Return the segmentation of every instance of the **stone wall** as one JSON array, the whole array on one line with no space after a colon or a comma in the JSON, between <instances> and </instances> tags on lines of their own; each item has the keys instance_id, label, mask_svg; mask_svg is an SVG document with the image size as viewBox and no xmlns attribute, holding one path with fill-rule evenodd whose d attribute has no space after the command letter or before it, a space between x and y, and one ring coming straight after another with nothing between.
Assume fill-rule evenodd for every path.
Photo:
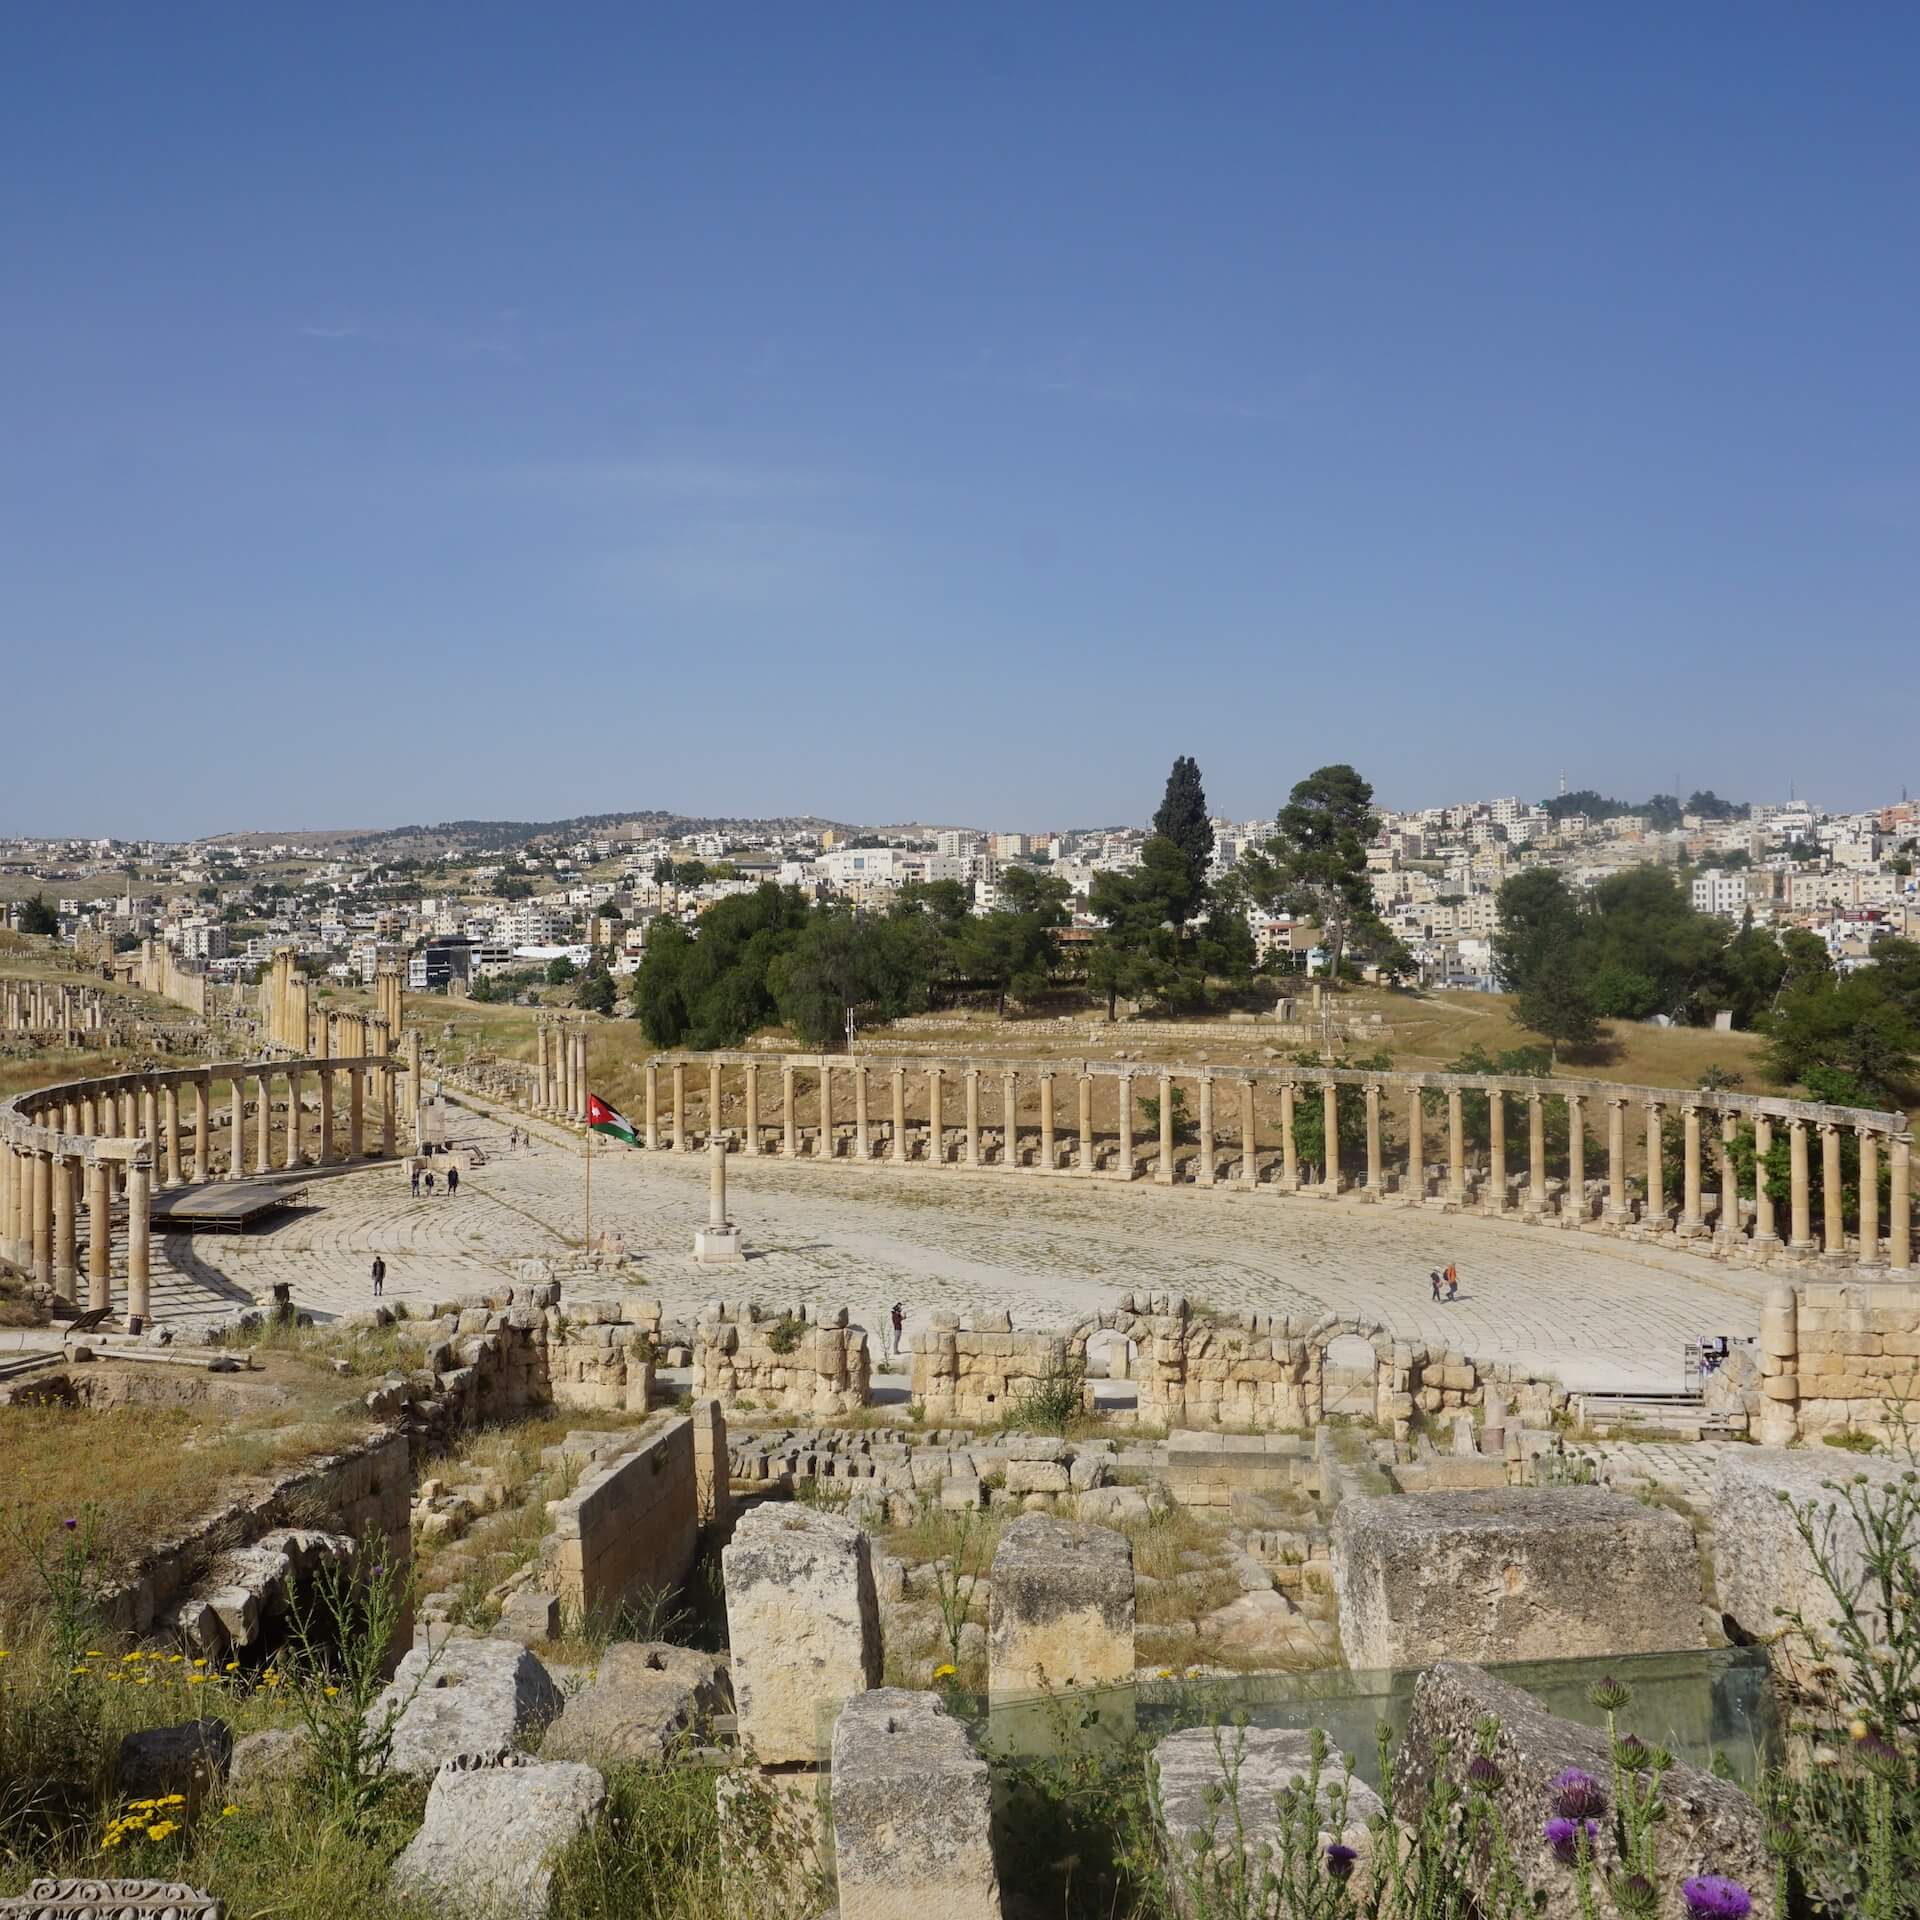
<instances>
[{"instance_id":1,"label":"stone wall","mask_svg":"<svg viewBox=\"0 0 1920 1920\"><path fill-rule=\"evenodd\" d=\"M122 1634L142 1637L179 1606L225 1552L250 1544L274 1529L318 1525L357 1541L371 1534L385 1540L392 1565L410 1561L411 1444L406 1434L383 1429L347 1451L283 1474L264 1486L253 1487L176 1538L149 1551L126 1580L103 1592L99 1602L104 1624Z\"/></svg>"},{"instance_id":2,"label":"stone wall","mask_svg":"<svg viewBox=\"0 0 1920 1920\"><path fill-rule=\"evenodd\" d=\"M1058 1332L1016 1333L1006 1310L977 1310L965 1316L935 1312L931 1331L913 1336L911 1359L911 1398L930 1421L998 1422L1042 1381L1063 1379L1069 1359L1069 1335Z\"/></svg>"},{"instance_id":3,"label":"stone wall","mask_svg":"<svg viewBox=\"0 0 1920 1920\"><path fill-rule=\"evenodd\" d=\"M694 1424L690 1417L665 1414L636 1432L630 1448L591 1467L573 1494L554 1505L552 1530L542 1543L546 1581L570 1623L612 1619L621 1607L649 1593L669 1590L685 1579L696 1556L700 1526Z\"/></svg>"},{"instance_id":4,"label":"stone wall","mask_svg":"<svg viewBox=\"0 0 1920 1920\"><path fill-rule=\"evenodd\" d=\"M1742 1393L1757 1438L1765 1445L1779 1446L1851 1429L1886 1436L1893 1410L1904 1405L1907 1416L1920 1420L1920 1288L1900 1283L1776 1286L1768 1295L1762 1317L1760 1378Z\"/></svg>"},{"instance_id":5,"label":"stone wall","mask_svg":"<svg viewBox=\"0 0 1920 1920\"><path fill-rule=\"evenodd\" d=\"M751 1402L751 1408L815 1419L843 1416L869 1404L871 1362L866 1331L850 1326L846 1307L828 1310L797 1303L772 1316L755 1304L712 1300L704 1306L694 1332L694 1394L714 1396L727 1411Z\"/></svg>"}]
</instances>

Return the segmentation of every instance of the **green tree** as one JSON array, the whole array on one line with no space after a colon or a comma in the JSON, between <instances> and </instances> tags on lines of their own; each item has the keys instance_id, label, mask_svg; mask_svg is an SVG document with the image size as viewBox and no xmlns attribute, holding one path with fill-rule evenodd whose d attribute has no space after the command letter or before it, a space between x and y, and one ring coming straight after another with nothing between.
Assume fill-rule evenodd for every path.
<instances>
[{"instance_id":1,"label":"green tree","mask_svg":"<svg viewBox=\"0 0 1920 1920\"><path fill-rule=\"evenodd\" d=\"M1190 885L1196 900L1203 890L1215 843L1199 767L1193 757L1181 756L1174 761L1160 806L1153 818L1154 833L1172 841L1179 848L1187 866Z\"/></svg>"},{"instance_id":2,"label":"green tree","mask_svg":"<svg viewBox=\"0 0 1920 1920\"><path fill-rule=\"evenodd\" d=\"M1119 996L1165 1007L1198 997L1205 981L1188 944L1186 925L1197 902L1185 857L1172 841L1156 834L1144 842L1141 865L1130 872L1097 874L1089 898L1090 911L1105 922L1088 953L1089 986L1107 998L1109 1019L1114 1017Z\"/></svg>"},{"instance_id":3,"label":"green tree","mask_svg":"<svg viewBox=\"0 0 1920 1920\"><path fill-rule=\"evenodd\" d=\"M1547 868L1533 868L1510 877L1496 895L1497 930L1492 939L1494 975L1502 990L1516 993L1524 991L1548 956L1568 950L1578 941L1582 930L1579 903L1559 874Z\"/></svg>"},{"instance_id":4,"label":"green tree","mask_svg":"<svg viewBox=\"0 0 1920 1920\"><path fill-rule=\"evenodd\" d=\"M1383 936L1368 878L1366 848L1380 827L1372 808L1373 788L1350 765L1326 765L1296 784L1276 820L1276 833L1264 850L1247 855L1245 867L1249 896L1272 910L1310 916L1320 928L1330 976L1337 979L1347 947Z\"/></svg>"},{"instance_id":5,"label":"green tree","mask_svg":"<svg viewBox=\"0 0 1920 1920\"><path fill-rule=\"evenodd\" d=\"M1295 1103L1294 1134L1296 1151L1301 1161L1325 1174L1326 1158L1324 1099L1318 1088L1304 1087L1298 1090ZM1365 1092L1361 1086L1343 1085L1336 1089L1336 1127L1341 1160L1349 1171L1364 1160L1367 1136ZM1390 1054L1378 1053L1333 1061L1337 1067L1373 1071L1388 1071L1393 1064ZM1315 1067L1326 1065L1310 1048L1296 1052L1295 1061L1302 1066ZM1392 1144L1393 1119L1383 1106L1381 1124L1383 1150Z\"/></svg>"},{"instance_id":6,"label":"green tree","mask_svg":"<svg viewBox=\"0 0 1920 1920\"><path fill-rule=\"evenodd\" d=\"M684 1042L690 1023L685 994L685 968L695 942L679 922L664 918L655 920L649 927L640 965L633 977L629 995L634 1017L639 1019L649 1040L658 1047L676 1047Z\"/></svg>"},{"instance_id":7,"label":"green tree","mask_svg":"<svg viewBox=\"0 0 1920 1920\"><path fill-rule=\"evenodd\" d=\"M1517 995L1516 1012L1521 1024L1549 1042L1549 1065L1555 1064L1561 1047L1576 1052L1592 1048L1600 1038L1599 1021L1577 961L1575 944L1570 939L1552 947L1532 965L1528 979Z\"/></svg>"},{"instance_id":8,"label":"green tree","mask_svg":"<svg viewBox=\"0 0 1920 1920\"><path fill-rule=\"evenodd\" d=\"M576 995L576 1005L587 1011L608 1015L614 1013L617 995L613 978L603 959L596 955L585 970Z\"/></svg>"},{"instance_id":9,"label":"green tree","mask_svg":"<svg viewBox=\"0 0 1920 1920\"><path fill-rule=\"evenodd\" d=\"M56 936L60 927L55 909L47 902L43 893L37 892L22 903L18 931L29 936Z\"/></svg>"},{"instance_id":10,"label":"green tree","mask_svg":"<svg viewBox=\"0 0 1920 1920\"><path fill-rule=\"evenodd\" d=\"M1889 1110L1903 1103L1912 1086L1920 1032L1913 1017L1870 967L1843 976L1809 971L1784 992L1766 1022L1770 1064L1781 1077L1805 1086L1816 1098L1829 1099L1834 1078L1844 1079L1858 1097L1838 1102Z\"/></svg>"},{"instance_id":11,"label":"green tree","mask_svg":"<svg viewBox=\"0 0 1920 1920\"><path fill-rule=\"evenodd\" d=\"M557 986L566 985L574 980L578 971L574 962L564 954L552 959L545 968L545 980L548 985Z\"/></svg>"},{"instance_id":12,"label":"green tree","mask_svg":"<svg viewBox=\"0 0 1920 1920\"><path fill-rule=\"evenodd\" d=\"M1601 1015L1635 1018L1662 1011L1677 1021L1697 1018L1713 999L1722 976L1721 957L1729 938L1724 923L1695 911L1671 874L1655 867L1636 867L1608 877L1591 891L1591 909L1584 923L1581 950L1594 1007Z\"/></svg>"},{"instance_id":13,"label":"green tree","mask_svg":"<svg viewBox=\"0 0 1920 1920\"><path fill-rule=\"evenodd\" d=\"M959 972L968 979L994 987L1000 1012L1004 1013L1008 995L1026 1003L1037 997L1049 985L1057 955L1057 930L1066 923L1069 888L1063 880L1031 869L1009 868L1000 881L1001 909L963 921L954 939L953 960Z\"/></svg>"}]
</instances>

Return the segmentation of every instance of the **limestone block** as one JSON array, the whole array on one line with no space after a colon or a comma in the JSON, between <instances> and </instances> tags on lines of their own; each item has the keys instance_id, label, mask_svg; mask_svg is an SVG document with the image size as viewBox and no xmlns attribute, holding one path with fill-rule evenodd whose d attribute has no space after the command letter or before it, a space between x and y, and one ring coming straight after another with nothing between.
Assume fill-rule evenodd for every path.
<instances>
[{"instance_id":1,"label":"limestone block","mask_svg":"<svg viewBox=\"0 0 1920 1920\"><path fill-rule=\"evenodd\" d=\"M495 1637L512 1640L527 1646L558 1638L560 1630L560 1608L557 1596L534 1588L524 1588L506 1601L494 1633Z\"/></svg>"},{"instance_id":2,"label":"limestone block","mask_svg":"<svg viewBox=\"0 0 1920 1920\"><path fill-rule=\"evenodd\" d=\"M1132 1548L1124 1534L1032 1513L1014 1522L1004 1534L992 1562L988 1637L990 1694L1006 1696L1069 1686L1103 1686L1130 1683L1134 1668L1135 1599Z\"/></svg>"},{"instance_id":3,"label":"limestone block","mask_svg":"<svg viewBox=\"0 0 1920 1920\"><path fill-rule=\"evenodd\" d=\"M713 1714L727 1710L732 1700L725 1657L661 1643L618 1642L608 1647L599 1664L593 1685L572 1696L547 1732L540 1748L543 1758L584 1760L604 1765L619 1761L660 1766Z\"/></svg>"},{"instance_id":4,"label":"limestone block","mask_svg":"<svg viewBox=\"0 0 1920 1920\"><path fill-rule=\"evenodd\" d=\"M282 1729L268 1729L244 1736L234 1744L227 1774L227 1792L237 1794L262 1786L295 1778L305 1769L310 1745L304 1732Z\"/></svg>"},{"instance_id":5,"label":"limestone block","mask_svg":"<svg viewBox=\"0 0 1920 1920\"><path fill-rule=\"evenodd\" d=\"M369 1718L378 1722L391 1704L402 1707L393 1731L392 1766L400 1772L429 1776L451 1760L499 1753L528 1745L561 1710L563 1698L544 1666L526 1649L508 1640L447 1640L436 1652L417 1647L402 1658L392 1682L370 1709Z\"/></svg>"},{"instance_id":6,"label":"limestone block","mask_svg":"<svg viewBox=\"0 0 1920 1920\"><path fill-rule=\"evenodd\" d=\"M868 1535L838 1516L790 1505L762 1505L743 1515L722 1557L740 1741L763 1766L816 1760L821 1738L820 1709L878 1684L881 1668L881 1638Z\"/></svg>"},{"instance_id":7,"label":"limestone block","mask_svg":"<svg viewBox=\"0 0 1920 1920\"><path fill-rule=\"evenodd\" d=\"M1414 1805L1444 1768L1460 1789L1477 1750L1476 1731L1487 1718L1498 1722L1493 1758L1502 1778L1494 1795L1518 1870L1529 1893L1545 1896L1540 1911L1554 1920L1578 1920L1574 1877L1544 1837L1542 1811L1554 1800L1550 1783L1564 1768L1579 1768L1607 1788L1613 1768L1603 1732L1550 1714L1522 1690L1475 1667L1448 1661L1427 1668L1416 1683L1410 1717L1396 1764L1396 1798ZM1740 1789L1697 1768L1677 1764L1663 1777L1661 1798L1666 1810L1659 1832L1662 1897L1658 1920L1687 1920L1680 1882L1705 1872L1727 1876L1750 1890L1756 1920L1776 1920L1760 1811ZM1619 1861L1610 1819L1601 1818L1595 1850L1596 1880L1605 1885ZM1631 1705L1622 1717L1624 1731L1632 1731Z\"/></svg>"},{"instance_id":8,"label":"limestone block","mask_svg":"<svg viewBox=\"0 0 1920 1920\"><path fill-rule=\"evenodd\" d=\"M1818 1534L1827 1533L1827 1549L1844 1584L1857 1585L1865 1574L1864 1539L1840 1489L1849 1485L1855 1498L1883 1503L1905 1470L1895 1462L1871 1457L1839 1456L1822 1447L1809 1452L1759 1447L1730 1449L1719 1464L1712 1507L1712 1551L1717 1595L1725 1615L1750 1637L1771 1638L1782 1629L1781 1611L1799 1612L1823 1636L1838 1614L1837 1606L1795 1524L1795 1509L1810 1513ZM1920 1552L1920 1514L1908 1503L1910 1547ZM1789 1641L1781 1649L1791 1660L1801 1658L1805 1650ZM1872 1620L1870 1596L1862 1617Z\"/></svg>"},{"instance_id":9,"label":"limestone block","mask_svg":"<svg viewBox=\"0 0 1920 1920\"><path fill-rule=\"evenodd\" d=\"M990 1775L962 1728L931 1693L884 1688L849 1699L834 1727L831 1798L841 1920L1000 1920L1002 1909L992 1844Z\"/></svg>"},{"instance_id":10,"label":"limestone block","mask_svg":"<svg viewBox=\"0 0 1920 1920\"><path fill-rule=\"evenodd\" d=\"M1267 1876L1264 1861L1278 1854L1281 1831L1280 1796L1305 1782L1311 1769L1311 1733L1295 1729L1204 1727L1177 1732L1160 1741L1153 1753L1155 1834L1176 1910L1183 1915L1214 1914L1239 1887L1246 1891L1248 1911L1265 1913L1279 1890L1276 1876ZM1316 1800L1322 1841L1353 1847L1363 1867L1372 1847L1368 1822L1384 1813L1378 1794L1347 1769L1331 1742L1321 1763ZM1245 1877L1233 1856L1237 1840L1246 1862Z\"/></svg>"},{"instance_id":11,"label":"limestone block","mask_svg":"<svg viewBox=\"0 0 1920 1920\"><path fill-rule=\"evenodd\" d=\"M1063 1463L1052 1461L1014 1459L1007 1462L1005 1487L1008 1495L1055 1494L1068 1492L1070 1483L1069 1470Z\"/></svg>"},{"instance_id":12,"label":"limestone block","mask_svg":"<svg viewBox=\"0 0 1920 1920\"><path fill-rule=\"evenodd\" d=\"M597 1820L606 1798L603 1777L592 1767L568 1763L537 1763L518 1758L510 1763L468 1767L450 1766L436 1774L420 1831L394 1864L393 1881L450 1912L464 1914L534 1916L546 1914L554 1861L567 1844Z\"/></svg>"},{"instance_id":13,"label":"limestone block","mask_svg":"<svg viewBox=\"0 0 1920 1920\"><path fill-rule=\"evenodd\" d=\"M1597 1488L1489 1490L1343 1498L1331 1535L1342 1647L1353 1669L1408 1666L1443 1657L1505 1661L1696 1648L1704 1645L1698 1560L1690 1528L1678 1514Z\"/></svg>"}]
</instances>

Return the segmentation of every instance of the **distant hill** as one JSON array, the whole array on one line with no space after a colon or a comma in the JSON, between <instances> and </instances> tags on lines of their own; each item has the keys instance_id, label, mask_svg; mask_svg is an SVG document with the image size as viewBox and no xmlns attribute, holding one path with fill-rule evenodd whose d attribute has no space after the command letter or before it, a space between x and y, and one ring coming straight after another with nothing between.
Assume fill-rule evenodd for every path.
<instances>
[{"instance_id":1,"label":"distant hill","mask_svg":"<svg viewBox=\"0 0 1920 1920\"><path fill-rule=\"evenodd\" d=\"M469 819L383 828L252 830L215 834L196 843L256 846L285 843L325 847L356 856L393 858L454 855L518 848L543 840L680 838L705 832L744 842L782 834L852 831L841 823L806 815L763 819L692 816L656 809L586 815L548 821Z\"/></svg>"}]
</instances>

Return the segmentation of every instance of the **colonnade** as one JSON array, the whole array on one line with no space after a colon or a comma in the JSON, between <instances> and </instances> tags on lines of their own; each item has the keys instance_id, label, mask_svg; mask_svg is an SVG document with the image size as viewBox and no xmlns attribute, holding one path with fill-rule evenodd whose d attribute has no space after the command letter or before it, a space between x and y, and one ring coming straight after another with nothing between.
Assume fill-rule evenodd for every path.
<instances>
[{"instance_id":1,"label":"colonnade","mask_svg":"<svg viewBox=\"0 0 1920 1920\"><path fill-rule=\"evenodd\" d=\"M222 1063L81 1081L22 1094L0 1106L0 1254L69 1301L77 1300L82 1212L89 1309L110 1306L115 1202L125 1203L128 1313L150 1318L150 1208L153 1191L211 1182L215 1137L227 1134L226 1179L313 1166L334 1166L398 1152L398 1081L406 1076L408 1115L418 1120L418 1032L407 1033L405 1057L367 1049L367 1028L385 1024L346 1014L330 1016L328 1037L341 1045L309 1058ZM276 1159L272 1125L275 1090L285 1082L286 1124ZM216 1112L214 1088L229 1082L227 1112ZM318 1113L310 1123L305 1096L311 1079Z\"/></svg>"},{"instance_id":2,"label":"colonnade","mask_svg":"<svg viewBox=\"0 0 1920 1920\"><path fill-rule=\"evenodd\" d=\"M1040 1062L716 1053L652 1058L645 1066L643 1141L648 1149L693 1150L689 1079L705 1082L705 1134L739 1132L745 1155L803 1156L797 1104L803 1081L817 1102L817 1120L805 1136L813 1159L951 1166L1316 1195L1467 1209L1567 1227L1661 1235L1747 1258L1798 1257L1908 1274L1912 1264L1911 1140L1904 1115L1737 1093L1645 1088L1590 1081L1386 1072L1330 1067L1220 1068L1079 1060ZM1841 1148L1847 1134L1859 1141L1858 1234L1846 1233ZM1489 1102L1485 1169L1469 1173L1464 1101ZM1298 1119L1303 1100L1319 1101L1320 1163L1303 1171ZM1360 1090L1365 1140L1341 1144L1341 1089ZM1563 1103L1567 1138L1558 1175L1549 1177L1548 1103ZM1785 1193L1774 1192L1764 1166L1779 1131L1790 1146ZM1428 1106L1444 1109L1444 1161L1428 1164ZM1670 1124L1680 1131L1679 1191L1666 1192L1665 1144ZM1407 1114L1395 1167L1387 1167L1387 1113L1398 1104ZM1113 1081L1113 1125L1096 1133L1094 1089ZM1641 1166L1629 1166L1629 1109L1643 1109ZM1821 1153L1821 1218L1813 1220L1811 1155ZM1752 1127L1752 1174L1742 1189L1741 1127ZM1156 1102L1153 1126L1136 1134L1136 1104L1144 1095ZM919 1082L924 1122L908 1125L909 1082ZM1194 1144L1179 1138L1187 1092L1192 1091ZM738 1126L724 1120L730 1084L741 1094ZM1878 1174L1885 1155L1889 1202L1882 1220ZM777 1114L761 1100L778 1073Z\"/></svg>"},{"instance_id":3,"label":"colonnade","mask_svg":"<svg viewBox=\"0 0 1920 1920\"><path fill-rule=\"evenodd\" d=\"M71 982L32 978L11 978L0 981L0 1030L9 1033L67 1035L101 1031L105 1025L104 997L99 988Z\"/></svg>"},{"instance_id":4,"label":"colonnade","mask_svg":"<svg viewBox=\"0 0 1920 1920\"><path fill-rule=\"evenodd\" d=\"M536 1020L537 1049L534 1082L534 1110L543 1115L584 1125L588 1110L587 1029L583 1020L559 1015L539 1015Z\"/></svg>"}]
</instances>

